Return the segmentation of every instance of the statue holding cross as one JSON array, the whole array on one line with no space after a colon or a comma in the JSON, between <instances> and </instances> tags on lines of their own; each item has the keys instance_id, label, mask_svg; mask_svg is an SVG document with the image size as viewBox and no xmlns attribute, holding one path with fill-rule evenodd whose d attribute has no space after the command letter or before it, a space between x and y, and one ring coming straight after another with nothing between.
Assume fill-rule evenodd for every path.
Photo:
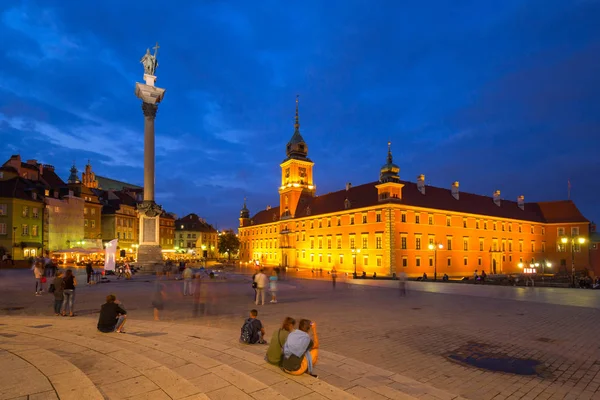
<instances>
[{"instance_id":1,"label":"statue holding cross","mask_svg":"<svg viewBox=\"0 0 600 400\"><path fill-rule=\"evenodd\" d=\"M157 41L155 48L153 46L154 54L150 54L150 49L148 48L145 55L142 58L140 62L143 64L145 74L154 76L157 66L158 68L157 54L159 46Z\"/></svg>"}]
</instances>

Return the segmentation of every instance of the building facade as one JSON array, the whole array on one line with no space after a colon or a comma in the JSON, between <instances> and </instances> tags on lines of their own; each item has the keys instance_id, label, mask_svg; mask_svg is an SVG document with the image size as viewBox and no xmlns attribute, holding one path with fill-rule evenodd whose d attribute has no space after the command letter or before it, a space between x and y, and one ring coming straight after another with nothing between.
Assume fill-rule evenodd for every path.
<instances>
[{"instance_id":1,"label":"building facade","mask_svg":"<svg viewBox=\"0 0 600 400\"><path fill-rule=\"evenodd\" d=\"M201 218L197 215L193 213L175 221L175 241L176 249L180 253L206 258L215 258L218 252L217 247L218 235L217 231L212 225L207 223L205 219Z\"/></svg>"},{"instance_id":2,"label":"building facade","mask_svg":"<svg viewBox=\"0 0 600 400\"><path fill-rule=\"evenodd\" d=\"M9 254L16 260L21 260L40 255L42 251L43 219L44 203L35 191L31 190L28 183L23 178L15 177L7 180L0 180L0 253Z\"/></svg>"},{"instance_id":3,"label":"building facade","mask_svg":"<svg viewBox=\"0 0 600 400\"><path fill-rule=\"evenodd\" d=\"M160 245L164 252L170 252L174 251L175 245L175 223L176 217L169 213L163 211L160 217L160 228L159 235Z\"/></svg>"},{"instance_id":4,"label":"building facade","mask_svg":"<svg viewBox=\"0 0 600 400\"><path fill-rule=\"evenodd\" d=\"M286 148L286 157L281 164L281 185L279 189L279 206L260 211L251 217L245 202L240 214L240 260L274 266L279 265L310 269L336 269L340 271L382 275L404 272L411 276L429 275L471 276L475 270L493 274L528 272L533 269L545 272L570 271L573 264L579 269L590 267L589 238L590 223L579 211L572 201L526 203L522 195L515 202L502 199L498 190L490 197L460 192L459 182L454 182L446 189L425 185L425 175L418 176L416 182L402 181L399 175L400 169L393 161L390 143L386 162L379 170L379 180L356 186L347 183L342 190L318 196L313 178L313 161L308 158L308 147L300 133L297 104L294 133Z\"/></svg>"}]
</instances>

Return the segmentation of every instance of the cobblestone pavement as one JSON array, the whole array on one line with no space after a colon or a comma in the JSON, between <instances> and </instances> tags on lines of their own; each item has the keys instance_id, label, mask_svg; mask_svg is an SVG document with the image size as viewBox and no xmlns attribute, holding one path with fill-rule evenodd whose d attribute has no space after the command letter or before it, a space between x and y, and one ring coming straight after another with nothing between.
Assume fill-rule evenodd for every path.
<instances>
[{"instance_id":1,"label":"cobblestone pavement","mask_svg":"<svg viewBox=\"0 0 600 400\"><path fill-rule=\"evenodd\" d=\"M280 284L279 303L258 306L259 316L271 332L286 315L318 321L322 348L466 398L477 399L600 399L600 360L598 291L538 288L483 287L455 284L430 283L425 286L411 282L408 297L400 297L394 282L375 283L394 287L374 287L366 280L361 285L339 282L335 291L330 282L292 279ZM248 309L255 307L248 277L235 275L225 282L211 282L203 288L204 312L194 317L193 298L181 296L182 282L167 280L168 304L161 318L166 321L223 329L236 336ZM80 315L93 315L107 293L115 293L124 303L133 319L151 320L150 296L154 285L152 277L136 276L133 281L122 281L79 288L76 299ZM1 271L0 276L0 304L4 314L41 316L51 314L51 300L48 295L34 297L29 271ZM336 376L334 386L343 387L345 377ZM427 398L428 394L416 393L416 397ZM561 298L567 305L554 304ZM348 381L355 377L349 370ZM491 297L485 297L486 289Z\"/></svg>"}]
</instances>

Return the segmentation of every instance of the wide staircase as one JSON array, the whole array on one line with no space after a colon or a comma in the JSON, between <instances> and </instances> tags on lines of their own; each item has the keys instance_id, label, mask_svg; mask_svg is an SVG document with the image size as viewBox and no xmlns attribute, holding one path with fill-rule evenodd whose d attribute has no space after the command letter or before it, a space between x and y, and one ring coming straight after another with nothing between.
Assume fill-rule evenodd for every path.
<instances>
[{"instance_id":1,"label":"wide staircase","mask_svg":"<svg viewBox=\"0 0 600 400\"><path fill-rule=\"evenodd\" d=\"M33 317L1 317L0 322L0 399L71 399L75 400L100 399L204 399L223 400L262 399L303 399L308 400L331 399L428 399L451 400L459 397L386 370L322 350L315 371L320 377L288 375L264 361L265 345L241 345L237 340L238 333L218 328L175 323L131 320L127 322L128 334L101 334L95 328L95 320L91 318Z\"/></svg>"}]
</instances>

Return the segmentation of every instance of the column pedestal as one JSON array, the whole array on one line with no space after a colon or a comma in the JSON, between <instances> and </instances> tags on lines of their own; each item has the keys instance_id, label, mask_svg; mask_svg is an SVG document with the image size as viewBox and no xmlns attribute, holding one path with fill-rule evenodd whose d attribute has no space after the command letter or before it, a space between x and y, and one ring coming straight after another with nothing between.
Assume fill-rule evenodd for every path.
<instances>
[{"instance_id":1,"label":"column pedestal","mask_svg":"<svg viewBox=\"0 0 600 400\"><path fill-rule=\"evenodd\" d=\"M160 216L162 212L162 208L153 201L144 201L138 205L139 221L139 243L137 259L137 265L142 267L144 271L151 272L155 272L159 267L162 272L163 261L162 256L162 250L159 243Z\"/></svg>"}]
</instances>

